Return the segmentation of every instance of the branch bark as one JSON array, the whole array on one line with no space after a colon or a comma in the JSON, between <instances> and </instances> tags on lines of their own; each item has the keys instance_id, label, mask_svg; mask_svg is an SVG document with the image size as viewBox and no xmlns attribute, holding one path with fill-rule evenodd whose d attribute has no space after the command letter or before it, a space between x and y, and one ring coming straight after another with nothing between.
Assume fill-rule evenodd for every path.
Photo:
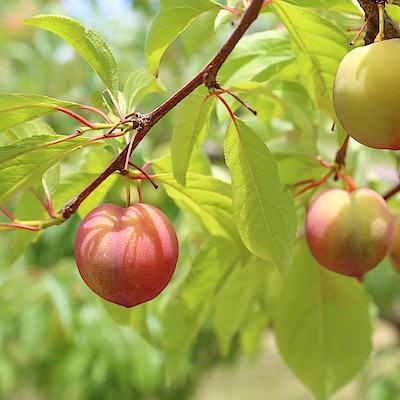
<instances>
[{"instance_id":1,"label":"branch bark","mask_svg":"<svg viewBox=\"0 0 400 400\"><path fill-rule=\"evenodd\" d=\"M135 122L138 128L133 143L129 143L110 165L90 184L72 200L68 202L60 212L64 221L77 211L80 204L105 180L116 171L123 171L126 159L138 145L155 124L159 121L179 103L198 87L203 84L211 90L215 85L218 72L225 61L249 27L257 18L263 4L263 0L253 0L242 16L237 26L222 47L206 66L187 83L168 99L153 111L147 114L137 116Z\"/></svg>"},{"instance_id":2,"label":"branch bark","mask_svg":"<svg viewBox=\"0 0 400 400\"><path fill-rule=\"evenodd\" d=\"M367 23L366 28L366 34L364 40L365 45L373 43L377 34L379 30L379 19L377 3L375 0L358 0L361 7L364 11ZM384 31L385 39L400 38L400 31L399 27L395 21L385 12L385 29Z\"/></svg>"}]
</instances>

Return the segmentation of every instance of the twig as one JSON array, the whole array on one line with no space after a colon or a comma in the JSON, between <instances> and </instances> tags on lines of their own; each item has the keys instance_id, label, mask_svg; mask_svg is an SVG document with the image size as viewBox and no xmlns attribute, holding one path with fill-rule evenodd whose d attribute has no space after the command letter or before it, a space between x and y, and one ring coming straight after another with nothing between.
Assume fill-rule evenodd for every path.
<instances>
[{"instance_id":1,"label":"twig","mask_svg":"<svg viewBox=\"0 0 400 400\"><path fill-rule=\"evenodd\" d=\"M64 220L68 219L72 214L76 212L80 204L105 180L116 171L122 171L125 166L125 160L129 159L130 155L149 131L169 112L179 103L198 87L203 84L210 89L214 88L216 84L216 76L227 58L249 27L256 19L263 4L263 0L253 0L242 16L237 26L220 50L218 52L205 67L186 84L168 99L153 111L144 115L137 115L135 121L137 124L137 132L132 143L128 143L120 154L116 158L98 177L73 199L66 204L62 210L61 214Z\"/></svg>"}]
</instances>

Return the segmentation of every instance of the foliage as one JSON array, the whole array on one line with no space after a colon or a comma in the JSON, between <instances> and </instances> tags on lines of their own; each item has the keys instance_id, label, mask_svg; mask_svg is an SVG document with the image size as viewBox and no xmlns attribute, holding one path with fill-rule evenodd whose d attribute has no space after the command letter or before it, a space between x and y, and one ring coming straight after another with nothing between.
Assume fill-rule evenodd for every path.
<instances>
[{"instance_id":1,"label":"foliage","mask_svg":"<svg viewBox=\"0 0 400 400\"><path fill-rule=\"evenodd\" d=\"M170 399L188 398L199 373L222 358L228 359L240 351L256 357L263 333L272 327L282 358L315 398L325 400L364 369L363 399L378 391L400 394L398 383L388 374L377 381L368 368L372 347L372 337L377 315L396 321L395 301L399 296L399 277L384 263L361 282L322 269L312 258L304 240L304 214L320 179L325 187L342 185L334 177L350 174L358 184L385 193L397 182L397 155L349 143L344 173L334 159L346 135L338 124L331 130L335 118L331 97L334 75L354 36L348 30L362 26L364 16L351 0L322 1L267 0L256 21L221 63L213 88L201 80L185 92L178 90L205 66L212 54L223 47L225 36L239 26L244 10L243 3L206 0L162 0L157 14L147 2L137 2L141 18L152 16L142 54L148 65L126 70L126 60L119 60L102 36L68 16L43 15L26 18L19 30L38 28L50 31L74 48L95 73L86 80L78 74L71 81L77 91L60 89L55 95L47 86L25 94L1 93L0 173L1 249L7 262L2 264L0 274L1 321L6 321L0 331L0 393L5 398L22 385L33 391L32 380L40 388L37 393L45 398L117 398ZM126 203L126 179L145 201L162 209L174 223L180 240L180 258L173 281L158 298L130 310L113 306L88 293L71 261L74 237L80 219L101 202ZM133 165L118 176L131 149ZM400 205L395 195L387 202L394 212ZM47 32L42 43L61 43ZM72 77L64 71L58 80L69 82ZM301 194L302 183L313 186ZM174 104L175 91L182 97ZM148 179L160 187L156 192ZM20 378L20 370L30 373Z\"/></svg>"}]
</instances>

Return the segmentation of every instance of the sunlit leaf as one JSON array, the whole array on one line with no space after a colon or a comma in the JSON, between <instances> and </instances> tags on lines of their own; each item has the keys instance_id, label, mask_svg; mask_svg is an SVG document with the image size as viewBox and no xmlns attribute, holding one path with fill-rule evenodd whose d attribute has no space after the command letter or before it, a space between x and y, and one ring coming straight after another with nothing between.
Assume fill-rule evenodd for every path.
<instances>
[{"instance_id":1,"label":"sunlit leaf","mask_svg":"<svg viewBox=\"0 0 400 400\"><path fill-rule=\"evenodd\" d=\"M266 278L268 273L267 268L272 267L264 262L258 262L252 259L246 265L238 267L231 273L219 292L216 301L213 313L213 321L220 348L223 355L228 355L232 340L234 336L248 320L249 315L258 304L262 293L266 287ZM263 310L265 315L267 310Z\"/></svg>"},{"instance_id":2,"label":"sunlit leaf","mask_svg":"<svg viewBox=\"0 0 400 400\"><path fill-rule=\"evenodd\" d=\"M210 115L216 101L214 97L207 98L204 96L195 94L191 94L178 106L176 111L178 115L179 122L175 126L173 134L171 149L171 154L173 167L174 177L180 184L185 185L186 181L186 174L190 159L193 153L197 151L202 144L207 134L210 121Z\"/></svg>"},{"instance_id":3,"label":"sunlit leaf","mask_svg":"<svg viewBox=\"0 0 400 400\"><path fill-rule=\"evenodd\" d=\"M212 234L216 236L221 236L236 241L240 241L238 236L233 217L231 193L231 189L229 184L216 178L188 172L187 177L186 186L181 185L173 178L172 174L163 174L157 175L156 182L161 183L170 197L175 201L179 208L185 210L199 219L207 230Z\"/></svg>"},{"instance_id":4,"label":"sunlit leaf","mask_svg":"<svg viewBox=\"0 0 400 400\"><path fill-rule=\"evenodd\" d=\"M21 220L36 220L48 217L48 215L43 207L35 197L33 193L29 191L25 191L19 199L16 207L14 213L17 218ZM12 264L21 256L31 243L36 241L42 233L42 231L31 231L23 229L18 229L15 233L15 240L12 247L8 262Z\"/></svg>"},{"instance_id":5,"label":"sunlit leaf","mask_svg":"<svg viewBox=\"0 0 400 400\"><path fill-rule=\"evenodd\" d=\"M262 32L253 33L242 38L224 63L218 75L218 79L224 86L228 87L234 83L256 80L258 76L262 75L262 81L265 81L286 66L293 62L295 56L291 47L291 38L287 31L283 30L269 30Z\"/></svg>"},{"instance_id":6,"label":"sunlit leaf","mask_svg":"<svg viewBox=\"0 0 400 400\"><path fill-rule=\"evenodd\" d=\"M164 93L165 89L161 82L152 74L148 70L144 69L140 69L133 72L129 76L125 83L123 91L125 99L126 105L126 110L128 114L134 111L136 106L142 98L148 94L153 93Z\"/></svg>"},{"instance_id":7,"label":"sunlit leaf","mask_svg":"<svg viewBox=\"0 0 400 400\"><path fill-rule=\"evenodd\" d=\"M80 104L63 101L45 96L32 94L0 94L0 132L23 123L51 113L58 110L54 109L58 106L66 108L76 108Z\"/></svg>"},{"instance_id":8,"label":"sunlit leaf","mask_svg":"<svg viewBox=\"0 0 400 400\"><path fill-rule=\"evenodd\" d=\"M20 140L0 148L0 166L2 173L2 178L0 181L0 204L23 188L40 185L43 173L49 168L74 151L81 147L88 139L78 137L53 145L53 141L66 138L61 135L39 135Z\"/></svg>"},{"instance_id":9,"label":"sunlit leaf","mask_svg":"<svg viewBox=\"0 0 400 400\"><path fill-rule=\"evenodd\" d=\"M290 264L297 226L296 212L293 201L289 193L285 191L280 180L276 163L264 142L247 126L237 119L239 133L234 124L230 122L225 139L225 157L232 176L233 207L235 220L241 238L250 251L262 258L274 261L282 272L285 272Z\"/></svg>"},{"instance_id":10,"label":"sunlit leaf","mask_svg":"<svg viewBox=\"0 0 400 400\"><path fill-rule=\"evenodd\" d=\"M0 133L0 145L3 146L18 140L32 136L46 134L54 135L56 133L51 126L39 119L35 119L15 126L11 128L7 129Z\"/></svg>"},{"instance_id":11,"label":"sunlit leaf","mask_svg":"<svg viewBox=\"0 0 400 400\"><path fill-rule=\"evenodd\" d=\"M293 49L297 55L297 62L300 72L300 78L304 85L314 97L317 103L330 111L332 107L332 89L335 74L340 61L350 49L349 40L345 33L336 25L316 12L300 6L293 5L281 0L270 3L271 9L275 12L285 25L293 39Z\"/></svg>"},{"instance_id":12,"label":"sunlit leaf","mask_svg":"<svg viewBox=\"0 0 400 400\"><path fill-rule=\"evenodd\" d=\"M353 378L368 358L371 350L371 325L368 296L363 286L356 279L331 272L318 265L311 255L304 240L297 245L292 266L287 276L275 310L274 323L277 342L282 356L293 371L319 400L329 399L332 393Z\"/></svg>"},{"instance_id":13,"label":"sunlit leaf","mask_svg":"<svg viewBox=\"0 0 400 400\"><path fill-rule=\"evenodd\" d=\"M87 30L84 26L74 19L69 17L53 15L39 15L25 19L22 23L38 27L54 33L70 44L79 53L98 75L105 85L111 92L116 100L118 97L118 70L116 61L109 47L99 34L91 30Z\"/></svg>"},{"instance_id":14,"label":"sunlit leaf","mask_svg":"<svg viewBox=\"0 0 400 400\"><path fill-rule=\"evenodd\" d=\"M52 197L56 208L61 208L69 200L74 197L92 182L107 166L113 160L113 155L104 148L102 144L94 144L90 148L81 150L81 158L76 171L66 174L62 176L58 185L57 190ZM107 194L118 179L118 175L111 175L96 188L79 206L77 213L82 219L89 212L101 203L105 195Z\"/></svg>"},{"instance_id":15,"label":"sunlit leaf","mask_svg":"<svg viewBox=\"0 0 400 400\"><path fill-rule=\"evenodd\" d=\"M190 345L193 343L209 312L214 298L226 276L234 269L238 262L239 256L233 243L221 237L212 236L201 248L192 263L191 269L178 296L169 302L162 315L162 332L163 344L166 360L166 370L167 380L170 381L177 376L183 363L186 359Z\"/></svg>"},{"instance_id":16,"label":"sunlit leaf","mask_svg":"<svg viewBox=\"0 0 400 400\"><path fill-rule=\"evenodd\" d=\"M179 34L187 28L194 18L207 11L213 10L217 10L221 8L219 4L211 0L160 0L160 9L150 28L145 45L146 60L151 72L157 76L158 67L161 57L167 48Z\"/></svg>"}]
</instances>

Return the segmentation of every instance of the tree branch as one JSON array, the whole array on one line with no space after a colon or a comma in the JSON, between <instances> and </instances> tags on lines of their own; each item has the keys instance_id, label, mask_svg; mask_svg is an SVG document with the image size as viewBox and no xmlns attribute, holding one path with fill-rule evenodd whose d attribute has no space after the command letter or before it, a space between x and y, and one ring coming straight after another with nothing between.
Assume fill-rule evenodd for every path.
<instances>
[{"instance_id":1,"label":"tree branch","mask_svg":"<svg viewBox=\"0 0 400 400\"><path fill-rule=\"evenodd\" d=\"M366 34L364 40L365 45L373 43L377 34L379 30L379 20L378 9L377 4L375 0L358 0L361 7L364 11L367 23L366 28ZM398 26L394 20L385 12L385 29L384 31L385 39L400 38L400 30Z\"/></svg>"},{"instance_id":2,"label":"tree branch","mask_svg":"<svg viewBox=\"0 0 400 400\"><path fill-rule=\"evenodd\" d=\"M206 66L187 83L168 99L153 111L144 115L135 115L135 121L137 128L133 143L128 143L124 149L116 158L98 177L73 199L67 203L61 211L62 219L67 220L70 216L76 212L80 204L105 180L112 174L117 171L123 171L125 166L125 161L155 124L159 121L179 103L198 87L203 84L210 89L214 88L217 82L216 79L218 72L227 58L249 27L257 18L263 4L263 0L253 0L242 16L237 26L225 43L222 47Z\"/></svg>"}]
</instances>

